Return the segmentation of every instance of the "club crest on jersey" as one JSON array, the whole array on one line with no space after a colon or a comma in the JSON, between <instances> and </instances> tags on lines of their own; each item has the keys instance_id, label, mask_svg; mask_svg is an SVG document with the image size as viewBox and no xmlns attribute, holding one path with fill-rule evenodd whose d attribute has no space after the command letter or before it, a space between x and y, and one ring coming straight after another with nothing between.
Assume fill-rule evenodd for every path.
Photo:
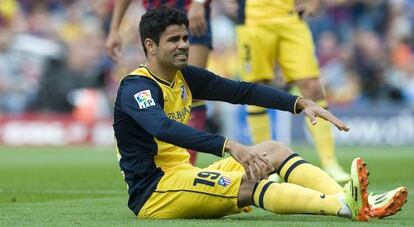
<instances>
[{"instance_id":1,"label":"club crest on jersey","mask_svg":"<svg viewBox=\"0 0 414 227\"><path fill-rule=\"evenodd\" d=\"M231 179L227 177L223 176L219 179L218 184L225 187L229 185L230 185L231 181Z\"/></svg>"},{"instance_id":2,"label":"club crest on jersey","mask_svg":"<svg viewBox=\"0 0 414 227\"><path fill-rule=\"evenodd\" d=\"M150 106L154 106L155 104L155 103L151 95L151 94L150 90L144 90L135 94L134 97L138 104L140 109L144 109Z\"/></svg>"},{"instance_id":3,"label":"club crest on jersey","mask_svg":"<svg viewBox=\"0 0 414 227\"><path fill-rule=\"evenodd\" d=\"M183 100L187 100L187 92L183 84L182 86L181 84L180 89L181 93L181 97Z\"/></svg>"}]
</instances>

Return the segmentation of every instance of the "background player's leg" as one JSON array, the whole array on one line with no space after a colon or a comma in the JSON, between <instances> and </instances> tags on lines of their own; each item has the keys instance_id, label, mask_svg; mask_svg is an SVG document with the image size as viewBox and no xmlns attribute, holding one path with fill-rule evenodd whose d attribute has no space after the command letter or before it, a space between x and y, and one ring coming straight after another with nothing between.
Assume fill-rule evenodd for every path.
<instances>
[{"instance_id":1,"label":"background player's leg","mask_svg":"<svg viewBox=\"0 0 414 227\"><path fill-rule=\"evenodd\" d=\"M237 51L239 59L239 72L242 80L255 83L265 84L274 79L274 68L277 37L275 34L266 27L249 26L239 25L236 30L237 34ZM266 108L255 106L247 106L247 123L249 128L252 145L271 139L271 121Z\"/></svg>"},{"instance_id":2,"label":"background player's leg","mask_svg":"<svg viewBox=\"0 0 414 227\"><path fill-rule=\"evenodd\" d=\"M315 56L315 50L312 35L306 23L300 20L293 23L280 25L281 37L279 44L279 51L278 60L284 78L287 83L293 83L298 86L302 96L322 104L327 107L325 96L322 87L318 78L320 73L318 62ZM348 174L343 171L337 163L335 154L334 143L334 139L332 133L331 125L327 122L320 119L316 125L308 127L313 138L315 146L320 158L323 170L334 169L334 171L330 171L331 176L336 180L342 182L350 179Z\"/></svg>"},{"instance_id":3,"label":"background player's leg","mask_svg":"<svg viewBox=\"0 0 414 227\"><path fill-rule=\"evenodd\" d=\"M305 120L308 129L312 136L317 153L318 153L322 168L338 182L347 182L350 178L349 174L344 171L339 164L336 157L335 150L335 142L332 130L330 123L322 119L318 119L318 123L316 125L312 125L308 119ZM298 87L302 95L306 98L308 98L314 101L323 107L328 109L328 104L325 98L325 96L319 80L318 78L307 78L305 79L298 80L294 82Z\"/></svg>"},{"instance_id":4,"label":"background player's leg","mask_svg":"<svg viewBox=\"0 0 414 227\"><path fill-rule=\"evenodd\" d=\"M193 100L192 108L191 113L191 117L188 123L190 126L200 130L204 130L207 118L207 110L205 102L200 100ZM192 65L203 68L206 68L207 64L208 57L210 50L208 46L200 44L190 45L189 56L189 64ZM197 156L197 152L191 150L187 150L190 154L190 161L194 166Z\"/></svg>"},{"instance_id":5,"label":"background player's leg","mask_svg":"<svg viewBox=\"0 0 414 227\"><path fill-rule=\"evenodd\" d=\"M257 144L264 141L273 139L271 137L271 129L270 127L271 123L269 115L266 108L255 106L247 106L247 122L250 130L251 140L252 144Z\"/></svg>"}]
</instances>

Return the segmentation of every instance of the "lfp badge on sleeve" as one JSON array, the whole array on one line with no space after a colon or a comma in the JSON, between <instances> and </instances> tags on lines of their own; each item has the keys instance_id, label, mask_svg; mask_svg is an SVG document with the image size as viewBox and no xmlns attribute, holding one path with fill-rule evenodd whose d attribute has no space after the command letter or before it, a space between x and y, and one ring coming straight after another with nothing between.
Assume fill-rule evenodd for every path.
<instances>
[{"instance_id":1,"label":"lfp badge on sleeve","mask_svg":"<svg viewBox=\"0 0 414 227\"><path fill-rule=\"evenodd\" d=\"M151 95L151 94L150 90L144 90L135 94L134 97L138 104L140 109L144 109L150 106L154 106L155 104L155 103Z\"/></svg>"}]
</instances>

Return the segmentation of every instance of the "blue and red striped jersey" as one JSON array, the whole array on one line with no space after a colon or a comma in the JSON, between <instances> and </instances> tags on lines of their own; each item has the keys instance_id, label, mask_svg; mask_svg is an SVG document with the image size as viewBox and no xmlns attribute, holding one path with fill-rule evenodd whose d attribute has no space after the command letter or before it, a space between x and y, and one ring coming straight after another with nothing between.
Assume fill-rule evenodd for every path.
<instances>
[{"instance_id":1,"label":"blue and red striped jersey","mask_svg":"<svg viewBox=\"0 0 414 227\"><path fill-rule=\"evenodd\" d=\"M166 4L171 7L177 8L185 11L188 12L189 7L192 1L193 0L143 0L143 4L146 10L156 8L164 4ZM205 3L205 7L209 7L211 0L207 0Z\"/></svg>"}]
</instances>

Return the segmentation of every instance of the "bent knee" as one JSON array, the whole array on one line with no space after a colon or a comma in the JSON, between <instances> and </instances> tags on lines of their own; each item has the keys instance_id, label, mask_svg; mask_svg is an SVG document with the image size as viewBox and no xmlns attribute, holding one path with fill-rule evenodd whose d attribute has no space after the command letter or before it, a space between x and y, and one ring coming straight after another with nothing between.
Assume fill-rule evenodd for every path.
<instances>
[{"instance_id":1,"label":"bent knee","mask_svg":"<svg viewBox=\"0 0 414 227\"><path fill-rule=\"evenodd\" d=\"M293 153L292 149L283 143L278 141L270 140L260 143L267 147L269 148L266 148L276 152L281 153L285 153L289 154Z\"/></svg>"},{"instance_id":2,"label":"bent knee","mask_svg":"<svg viewBox=\"0 0 414 227\"><path fill-rule=\"evenodd\" d=\"M269 140L270 141L265 141L256 145L258 150L262 153L266 153L266 157L268 157L272 163L273 163L277 166L276 167L280 165L284 160L294 153L293 150L286 145L281 142Z\"/></svg>"}]
</instances>

